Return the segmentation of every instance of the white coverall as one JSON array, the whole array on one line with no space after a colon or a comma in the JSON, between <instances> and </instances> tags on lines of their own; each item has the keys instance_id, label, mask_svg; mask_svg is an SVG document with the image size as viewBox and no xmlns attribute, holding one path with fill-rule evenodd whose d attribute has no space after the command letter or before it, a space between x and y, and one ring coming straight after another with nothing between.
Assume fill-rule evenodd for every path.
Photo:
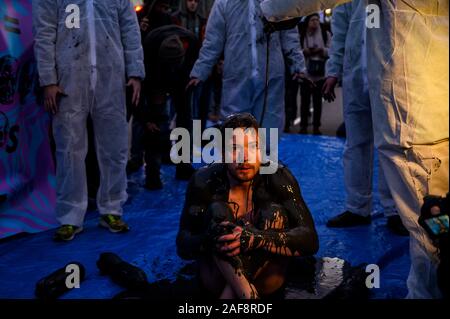
<instances>
[{"instance_id":1,"label":"white coverall","mask_svg":"<svg viewBox=\"0 0 450 319\"><path fill-rule=\"evenodd\" d=\"M366 0L366 4L375 5L380 13L380 27L367 29L367 53L368 79L374 134L374 141L380 155L380 161L384 171L387 183L395 202L403 223L410 233L411 270L407 281L409 298L436 298L441 296L436 280L437 257L436 250L425 231L418 223L418 219L424 196L430 194L444 196L448 191L449 151L448 147L449 127L449 75L448 71L449 49L449 0ZM285 19L289 17L300 16L335 6L350 1L342 0L265 0L261 5L263 13L272 21Z\"/></svg>"},{"instance_id":2,"label":"white coverall","mask_svg":"<svg viewBox=\"0 0 450 319\"><path fill-rule=\"evenodd\" d=\"M346 130L346 139L343 158L344 176L344 182L347 196L345 210L363 216L370 216L372 209L372 187L374 148L371 107L367 80L366 49L365 44L366 40L365 27L366 9L365 0L355 0L337 7L333 12L332 27L333 37L329 53L330 57L326 65L326 74L343 80L343 103L344 119ZM381 165L379 165L379 188L380 200L385 216L389 217L397 214L396 208L385 179Z\"/></svg>"},{"instance_id":3,"label":"white coverall","mask_svg":"<svg viewBox=\"0 0 450 319\"><path fill-rule=\"evenodd\" d=\"M264 112L262 127L284 129L284 103L285 61L289 67L291 74L298 72L305 72L304 58L300 48L299 35L296 28L271 34L269 60L269 84L266 110L263 112L265 84L267 39L263 29L262 15L259 4L261 0L216 0L213 5L206 29L206 37L190 76L205 81L209 76L213 67L218 61L222 53L224 53L224 63L221 114L222 118L237 112L248 112L253 114L259 122Z\"/></svg>"},{"instance_id":4,"label":"white coverall","mask_svg":"<svg viewBox=\"0 0 450 319\"><path fill-rule=\"evenodd\" d=\"M61 96L58 106L59 110L53 118L53 133L56 145L57 180L56 211L58 221L62 224L82 226L87 206L87 191L85 159L88 145L86 123L88 115L92 117L95 139L95 145L100 171L100 187L97 194L97 204L100 214L122 215L122 206L127 198L127 188L126 166L128 155L128 138L125 101L125 86L127 77L137 77L143 79L145 75L140 33L136 15L129 0L35 0L33 4L33 26L35 41L35 52L41 87L53 84L59 85L67 96ZM79 27L75 24L79 19Z\"/></svg>"}]
</instances>

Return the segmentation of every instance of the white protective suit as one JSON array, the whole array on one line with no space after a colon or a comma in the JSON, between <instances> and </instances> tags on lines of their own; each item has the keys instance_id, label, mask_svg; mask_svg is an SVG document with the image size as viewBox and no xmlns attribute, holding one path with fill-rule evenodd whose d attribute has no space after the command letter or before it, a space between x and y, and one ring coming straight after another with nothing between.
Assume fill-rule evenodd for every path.
<instances>
[{"instance_id":1,"label":"white protective suit","mask_svg":"<svg viewBox=\"0 0 450 319\"><path fill-rule=\"evenodd\" d=\"M223 87L222 92L221 116L225 117L235 112L248 112L253 114L259 122L263 113L266 61L266 51L267 39L263 29L262 15L259 4L261 0L215 0L206 28L206 36L196 62L190 75L205 82L223 51L224 55ZM298 29L276 32L271 35L269 59L269 88L267 102L262 127L284 129L284 103L285 63L287 63L292 74L296 72L305 72L304 58L300 48Z\"/></svg>"},{"instance_id":2,"label":"white protective suit","mask_svg":"<svg viewBox=\"0 0 450 319\"><path fill-rule=\"evenodd\" d=\"M140 33L136 15L129 0L35 0L33 4L33 25L35 40L35 52L41 87L57 83L68 96L62 96L58 104L59 110L53 118L53 132L56 144L57 178L57 193L56 212L59 223L78 226L82 226L87 205L87 193L85 160L87 149L87 139L86 120L89 114L92 116L95 139L95 145L100 171L100 187L97 194L97 204L100 214L122 215L122 205L127 199L127 179L125 170L128 154L128 136L125 109L125 87L127 77L145 78ZM76 27L76 8L72 5L79 7L79 28Z\"/></svg>"},{"instance_id":3,"label":"white protective suit","mask_svg":"<svg viewBox=\"0 0 450 319\"><path fill-rule=\"evenodd\" d=\"M333 36L329 53L330 57L326 65L326 74L343 80L343 103L344 119L346 130L346 140L343 157L344 177L347 198L345 209L353 213L363 216L370 216L372 208L372 187L374 148L374 143L370 102L367 79L366 50L365 44L366 40L366 30L365 26L366 10L366 0L355 0L337 7L333 12L332 26ZM379 165L379 177L378 175L380 200L385 216L392 216L397 214L396 208L385 179L381 165Z\"/></svg>"},{"instance_id":4,"label":"white protective suit","mask_svg":"<svg viewBox=\"0 0 450 319\"><path fill-rule=\"evenodd\" d=\"M367 29L367 57L369 90L371 103L375 145L379 151L381 164L390 190L404 224L410 233L411 270L408 279L408 298L435 298L441 296L436 281L436 268L438 260L435 249L426 233L418 223L418 219L424 196L428 194L445 195L449 188L448 184L449 90L448 62L449 58L449 39L448 0L366 0L366 4L375 5L380 14L380 27ZM266 0L260 5L266 17L273 21L304 15L350 1L340 0Z\"/></svg>"}]
</instances>

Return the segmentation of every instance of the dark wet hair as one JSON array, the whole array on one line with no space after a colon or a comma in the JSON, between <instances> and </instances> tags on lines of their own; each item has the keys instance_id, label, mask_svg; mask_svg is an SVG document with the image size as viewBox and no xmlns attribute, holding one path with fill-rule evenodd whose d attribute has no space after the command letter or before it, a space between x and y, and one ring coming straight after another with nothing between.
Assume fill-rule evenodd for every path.
<instances>
[{"instance_id":1,"label":"dark wet hair","mask_svg":"<svg viewBox=\"0 0 450 319\"><path fill-rule=\"evenodd\" d=\"M223 122L220 128L222 137L222 150L224 153L226 144L225 137L225 129L228 128L234 129L239 128L245 128L243 129L251 128L255 129L256 132L258 132L259 125L257 120L252 114L248 113L235 113L228 116Z\"/></svg>"},{"instance_id":2,"label":"dark wet hair","mask_svg":"<svg viewBox=\"0 0 450 319\"><path fill-rule=\"evenodd\" d=\"M223 136L226 128L233 128L231 129L240 128L253 128L258 131L259 126L258 122L254 116L252 114L248 113L235 113L233 114L228 116L224 121L221 126L221 129Z\"/></svg>"}]
</instances>

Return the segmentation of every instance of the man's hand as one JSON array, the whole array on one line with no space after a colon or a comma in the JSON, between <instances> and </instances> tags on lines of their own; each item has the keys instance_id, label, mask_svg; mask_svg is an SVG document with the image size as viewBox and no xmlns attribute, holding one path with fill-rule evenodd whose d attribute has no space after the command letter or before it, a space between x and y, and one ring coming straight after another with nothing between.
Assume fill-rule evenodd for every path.
<instances>
[{"instance_id":1,"label":"man's hand","mask_svg":"<svg viewBox=\"0 0 450 319\"><path fill-rule=\"evenodd\" d=\"M303 49L303 55L306 57L310 56L312 53L311 49L310 48L307 48Z\"/></svg>"},{"instance_id":2,"label":"man's hand","mask_svg":"<svg viewBox=\"0 0 450 319\"><path fill-rule=\"evenodd\" d=\"M310 48L310 52L313 56L314 55L318 54L323 55L325 51L324 48L318 47L313 47L315 48Z\"/></svg>"},{"instance_id":3,"label":"man's hand","mask_svg":"<svg viewBox=\"0 0 450 319\"><path fill-rule=\"evenodd\" d=\"M190 87L194 86L194 87L198 85L201 81L200 79L196 78L191 78L187 85L185 89L187 91Z\"/></svg>"},{"instance_id":4,"label":"man's hand","mask_svg":"<svg viewBox=\"0 0 450 319\"><path fill-rule=\"evenodd\" d=\"M310 86L310 88L312 88L316 87L315 83L307 76L303 73L302 72L298 73L295 73L292 78L292 80L296 80L301 83L304 83Z\"/></svg>"},{"instance_id":5,"label":"man's hand","mask_svg":"<svg viewBox=\"0 0 450 319\"><path fill-rule=\"evenodd\" d=\"M322 91L324 97L326 101L331 102L335 100L336 96L334 90L338 80L336 77L330 76L328 76L323 86Z\"/></svg>"},{"instance_id":6,"label":"man's hand","mask_svg":"<svg viewBox=\"0 0 450 319\"><path fill-rule=\"evenodd\" d=\"M67 96L58 85L49 85L44 88L44 106L46 111L51 112L54 116L58 111L58 95Z\"/></svg>"},{"instance_id":7,"label":"man's hand","mask_svg":"<svg viewBox=\"0 0 450 319\"><path fill-rule=\"evenodd\" d=\"M132 99L132 103L134 106L138 106L140 98L141 84L140 78L132 77L128 80L127 86L131 86L133 90Z\"/></svg>"},{"instance_id":8,"label":"man's hand","mask_svg":"<svg viewBox=\"0 0 450 319\"><path fill-rule=\"evenodd\" d=\"M216 247L218 251L224 254L229 257L238 256L241 252L240 237L243 229L239 226L235 226L232 233L224 235L218 237ZM225 226L232 223L228 222L223 222L219 225Z\"/></svg>"},{"instance_id":9,"label":"man's hand","mask_svg":"<svg viewBox=\"0 0 450 319\"><path fill-rule=\"evenodd\" d=\"M152 122L147 122L146 125L147 130L148 130L153 133L161 131L160 130L160 129L157 124L156 124Z\"/></svg>"}]
</instances>

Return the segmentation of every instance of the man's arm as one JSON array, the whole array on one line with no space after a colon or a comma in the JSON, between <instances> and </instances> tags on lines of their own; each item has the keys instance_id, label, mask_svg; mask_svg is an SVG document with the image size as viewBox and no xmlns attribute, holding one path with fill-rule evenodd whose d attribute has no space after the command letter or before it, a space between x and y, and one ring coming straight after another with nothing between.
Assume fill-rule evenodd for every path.
<instances>
[{"instance_id":1,"label":"man's arm","mask_svg":"<svg viewBox=\"0 0 450 319\"><path fill-rule=\"evenodd\" d=\"M338 6L333 12L332 28L333 32L333 36L331 40L331 46L329 52L330 57L326 64L326 76L329 77L331 76L339 79L342 77L343 69L343 64L345 52L345 47L347 34L350 20L351 16L351 4L343 4L345 5Z\"/></svg>"},{"instance_id":2,"label":"man's arm","mask_svg":"<svg viewBox=\"0 0 450 319\"><path fill-rule=\"evenodd\" d=\"M264 15L269 21L278 21L285 20L290 18L295 17L305 16L328 8L332 8L338 5L344 3L352 1L350 0L264 0L261 4L261 8Z\"/></svg>"},{"instance_id":3,"label":"man's arm","mask_svg":"<svg viewBox=\"0 0 450 319\"><path fill-rule=\"evenodd\" d=\"M124 54L126 73L127 78L134 78L145 79L145 73L143 53L141 42L141 36L136 14L129 0L120 0L119 21L122 44L124 49Z\"/></svg>"},{"instance_id":4,"label":"man's arm","mask_svg":"<svg viewBox=\"0 0 450 319\"><path fill-rule=\"evenodd\" d=\"M295 28L288 30L280 31L280 36L282 49L285 60L287 64L292 75L299 73L306 73L305 60L303 54L300 48L300 39L297 26Z\"/></svg>"},{"instance_id":5,"label":"man's arm","mask_svg":"<svg viewBox=\"0 0 450 319\"><path fill-rule=\"evenodd\" d=\"M194 219L198 218L198 214L203 214L202 209L206 209L201 204L201 199L204 195L196 184L196 177L195 175L191 178L186 191L185 202L180 219L179 230L176 238L177 254L184 259L195 259L207 251L208 238L205 230L202 232L195 231L197 221Z\"/></svg>"},{"instance_id":6,"label":"man's arm","mask_svg":"<svg viewBox=\"0 0 450 319\"><path fill-rule=\"evenodd\" d=\"M58 24L57 17L57 7L55 1L45 0L36 0L32 2L32 7L33 33L35 42L34 45L34 51L37 63L37 67L39 75L39 81L41 86L57 85L56 56L56 48L57 28Z\"/></svg>"},{"instance_id":7,"label":"man's arm","mask_svg":"<svg viewBox=\"0 0 450 319\"><path fill-rule=\"evenodd\" d=\"M300 188L297 181L288 168L283 166L279 168L279 171L271 177L270 187L269 191L277 193L279 203L286 211L289 222L289 230L284 231L249 229L244 231L243 236L247 230L249 234L248 242L249 244L249 249L254 249L261 248L272 253L287 256L302 256L313 255L318 251L319 243L313 220L309 210L301 195Z\"/></svg>"},{"instance_id":8,"label":"man's arm","mask_svg":"<svg viewBox=\"0 0 450 319\"><path fill-rule=\"evenodd\" d=\"M253 226L237 226L229 222L224 222L221 224L230 224L234 231L230 234L223 235L217 240L221 243L229 242L220 248L221 251L230 257L239 255L240 253L256 249L262 249L275 254L286 256L306 256L315 254L319 249L318 238L312 218L308 208L303 200L300 193L300 189L295 178L286 167L280 167L275 175L271 175L267 192L276 195L277 204L280 204L284 209L288 217L287 230L264 230L258 229Z\"/></svg>"},{"instance_id":9,"label":"man's arm","mask_svg":"<svg viewBox=\"0 0 450 319\"><path fill-rule=\"evenodd\" d=\"M212 8L211 13L206 26L206 36L199 54L199 56L190 74L191 78L195 78L204 81L208 78L214 66L218 61L224 49L226 32L226 23L224 13L224 7L226 1L216 0Z\"/></svg>"}]
</instances>

